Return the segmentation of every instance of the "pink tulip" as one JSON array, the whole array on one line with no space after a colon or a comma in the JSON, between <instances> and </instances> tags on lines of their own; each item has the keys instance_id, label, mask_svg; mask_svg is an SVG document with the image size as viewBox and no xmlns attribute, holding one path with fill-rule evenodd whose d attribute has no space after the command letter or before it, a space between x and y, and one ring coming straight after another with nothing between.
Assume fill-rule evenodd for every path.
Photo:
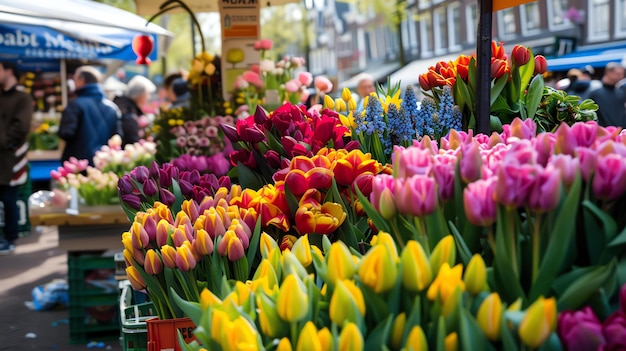
<instances>
[{"instance_id":1,"label":"pink tulip","mask_svg":"<svg viewBox=\"0 0 626 351\"><path fill-rule=\"evenodd\" d=\"M396 172L396 177L401 178L407 178L417 174L425 175L429 174L434 162L430 150L417 148L416 146L403 149L397 147L394 152L394 168Z\"/></svg>"},{"instance_id":2,"label":"pink tulip","mask_svg":"<svg viewBox=\"0 0 626 351\"><path fill-rule=\"evenodd\" d=\"M589 121L584 123L576 123L571 126L571 131L575 138L578 146L589 147L593 145L599 132L598 125L596 121Z\"/></svg>"},{"instance_id":3,"label":"pink tulip","mask_svg":"<svg viewBox=\"0 0 626 351\"><path fill-rule=\"evenodd\" d=\"M532 139L536 134L536 124L529 118L523 121L519 118L515 118L510 125L503 125L503 134L507 137L503 138L506 140L510 137L514 137L520 139Z\"/></svg>"},{"instance_id":4,"label":"pink tulip","mask_svg":"<svg viewBox=\"0 0 626 351\"><path fill-rule=\"evenodd\" d=\"M626 190L626 159L620 155L614 154L610 154L606 155L600 155L597 159L597 167L593 179L593 189L596 196L600 198L612 200L622 196Z\"/></svg>"},{"instance_id":5,"label":"pink tulip","mask_svg":"<svg viewBox=\"0 0 626 351\"><path fill-rule=\"evenodd\" d=\"M310 96L310 92L309 94L308 90L305 90L301 92L300 99L301 102L304 103L307 101Z\"/></svg>"},{"instance_id":6,"label":"pink tulip","mask_svg":"<svg viewBox=\"0 0 626 351\"><path fill-rule=\"evenodd\" d=\"M577 140L570 127L566 123L562 123L558 128L555 134L556 136L555 153L559 153L573 155L576 149L577 145Z\"/></svg>"},{"instance_id":7,"label":"pink tulip","mask_svg":"<svg viewBox=\"0 0 626 351\"><path fill-rule=\"evenodd\" d=\"M397 178L395 186L396 203L399 213L420 217L428 215L434 212L437 207L437 189L435 180L431 177L424 175L416 175L402 181Z\"/></svg>"},{"instance_id":8,"label":"pink tulip","mask_svg":"<svg viewBox=\"0 0 626 351\"><path fill-rule=\"evenodd\" d=\"M248 83L253 85L258 88L262 88L264 85L258 73L257 73L253 71L247 71L242 74L242 78Z\"/></svg>"},{"instance_id":9,"label":"pink tulip","mask_svg":"<svg viewBox=\"0 0 626 351\"><path fill-rule=\"evenodd\" d=\"M394 192L394 188L395 180L393 176L385 174L381 174L372 178L371 186L372 188L370 195L370 201L373 207L379 212L381 211L380 207L381 197L384 190L387 189L393 194Z\"/></svg>"},{"instance_id":10,"label":"pink tulip","mask_svg":"<svg viewBox=\"0 0 626 351\"><path fill-rule=\"evenodd\" d=\"M463 195L463 200L465 212L469 222L475 225L484 226L490 226L495 220L497 207L494 198L495 186L496 182L494 177L487 179L481 179L469 184L464 190Z\"/></svg>"},{"instance_id":11,"label":"pink tulip","mask_svg":"<svg viewBox=\"0 0 626 351\"><path fill-rule=\"evenodd\" d=\"M254 49L257 50L271 50L271 49L273 45L273 41L269 39L263 39L256 41L254 44Z\"/></svg>"},{"instance_id":12,"label":"pink tulip","mask_svg":"<svg viewBox=\"0 0 626 351\"><path fill-rule=\"evenodd\" d=\"M287 92L292 93L296 93L300 88L301 84L298 80L292 79L285 83L285 88Z\"/></svg>"},{"instance_id":13,"label":"pink tulip","mask_svg":"<svg viewBox=\"0 0 626 351\"><path fill-rule=\"evenodd\" d=\"M305 86L307 86L307 87L311 85L313 81L313 77L311 73L309 72L299 72L297 78L300 83Z\"/></svg>"},{"instance_id":14,"label":"pink tulip","mask_svg":"<svg viewBox=\"0 0 626 351\"><path fill-rule=\"evenodd\" d=\"M428 135L426 135L420 140L413 140L413 146L421 149L425 149L430 151L432 155L435 155L439 153L439 148L437 145L437 143L432 141ZM441 147L442 150L445 150L445 148Z\"/></svg>"},{"instance_id":15,"label":"pink tulip","mask_svg":"<svg viewBox=\"0 0 626 351\"><path fill-rule=\"evenodd\" d=\"M439 197L443 202L449 199L453 196L454 188L455 170L457 157L449 154L434 155L435 162L432 170L432 174L434 177L438 186L438 193Z\"/></svg>"},{"instance_id":16,"label":"pink tulip","mask_svg":"<svg viewBox=\"0 0 626 351\"><path fill-rule=\"evenodd\" d=\"M471 141L468 143L463 143L461 146L460 173L462 180L466 183L470 183L480 178L483 161L479 148L479 143L475 141Z\"/></svg>"},{"instance_id":17,"label":"pink tulip","mask_svg":"<svg viewBox=\"0 0 626 351\"><path fill-rule=\"evenodd\" d=\"M580 167L583 178L585 181L589 181L592 174L596 168L597 160L598 153L594 150L587 148L580 147L575 150L578 157L580 163Z\"/></svg>"},{"instance_id":18,"label":"pink tulip","mask_svg":"<svg viewBox=\"0 0 626 351\"><path fill-rule=\"evenodd\" d=\"M529 197L529 207L533 210L543 212L547 212L556 208L560 201L562 193L561 186L561 177L559 171L552 169L544 169L538 172L537 177L531 190Z\"/></svg>"},{"instance_id":19,"label":"pink tulip","mask_svg":"<svg viewBox=\"0 0 626 351\"><path fill-rule=\"evenodd\" d=\"M522 164L537 164L537 151L533 148L531 140L523 139L511 144L504 157L505 160L514 159L517 163Z\"/></svg>"},{"instance_id":20,"label":"pink tulip","mask_svg":"<svg viewBox=\"0 0 626 351\"><path fill-rule=\"evenodd\" d=\"M333 90L333 85L331 81L327 78L323 76L316 76L314 80L314 84L316 89L321 92L325 93L329 93Z\"/></svg>"},{"instance_id":21,"label":"pink tulip","mask_svg":"<svg viewBox=\"0 0 626 351\"><path fill-rule=\"evenodd\" d=\"M497 172L497 178L495 192L495 197L497 202L506 206L517 208L526 205L529 193L534 184L537 172L537 165L525 164L520 164L514 161L507 161L505 160Z\"/></svg>"},{"instance_id":22,"label":"pink tulip","mask_svg":"<svg viewBox=\"0 0 626 351\"><path fill-rule=\"evenodd\" d=\"M602 331L607 343L604 350L626 350L626 314L622 313L621 311L617 311L609 316L603 323L602 327Z\"/></svg>"},{"instance_id":23,"label":"pink tulip","mask_svg":"<svg viewBox=\"0 0 626 351\"><path fill-rule=\"evenodd\" d=\"M555 141L555 135L551 133L540 133L536 138L532 140L533 146L537 153L537 163L545 167L548 161L551 157L553 153Z\"/></svg>"},{"instance_id":24,"label":"pink tulip","mask_svg":"<svg viewBox=\"0 0 626 351\"><path fill-rule=\"evenodd\" d=\"M576 176L580 169L580 160L569 155L558 154L560 155L554 155L551 157L547 167L551 167L555 169L560 173L561 179L564 185L569 188L574 181Z\"/></svg>"}]
</instances>

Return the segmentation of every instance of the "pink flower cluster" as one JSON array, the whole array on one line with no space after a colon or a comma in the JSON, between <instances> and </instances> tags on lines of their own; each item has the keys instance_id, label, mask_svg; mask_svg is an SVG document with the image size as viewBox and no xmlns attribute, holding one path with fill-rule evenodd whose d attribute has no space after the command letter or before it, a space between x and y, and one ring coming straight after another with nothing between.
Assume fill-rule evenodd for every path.
<instances>
[{"instance_id":1,"label":"pink flower cluster","mask_svg":"<svg viewBox=\"0 0 626 351\"><path fill-rule=\"evenodd\" d=\"M222 138L219 134L218 126L222 124L234 125L235 122L233 116L221 116L211 117L207 116L199 120L193 121L187 121L181 126L176 126L171 129L172 134L176 137L175 145L181 154L198 155L210 156L222 152L227 145L223 144Z\"/></svg>"},{"instance_id":2,"label":"pink flower cluster","mask_svg":"<svg viewBox=\"0 0 626 351\"><path fill-rule=\"evenodd\" d=\"M442 138L439 145L427 138L414 142L413 146L406 148L395 146L393 160L395 177L380 175L374 179L370 200L376 209L395 205L399 213L417 216L427 215L435 211L438 203L442 203L454 196L454 183L457 161L461 179L467 185L463 193L464 208L468 219L472 224L486 226L495 222L497 204L512 208L527 207L536 212L552 211L560 202L563 191L567 191L579 173L591 188L593 195L601 201L611 201L621 197L626 193L626 134L614 127L601 128L596 122L576 123L571 127L566 124L561 125L554 133L543 133L536 135L536 125L529 119L523 121L517 118L499 134L486 135L452 131L446 138Z\"/></svg>"}]
</instances>

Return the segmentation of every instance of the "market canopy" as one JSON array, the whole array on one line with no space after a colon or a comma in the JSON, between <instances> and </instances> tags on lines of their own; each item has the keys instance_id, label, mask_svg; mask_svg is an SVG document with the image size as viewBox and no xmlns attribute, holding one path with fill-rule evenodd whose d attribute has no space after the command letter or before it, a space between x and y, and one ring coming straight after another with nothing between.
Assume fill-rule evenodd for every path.
<instances>
[{"instance_id":1,"label":"market canopy","mask_svg":"<svg viewBox=\"0 0 626 351\"><path fill-rule=\"evenodd\" d=\"M579 68L588 65L590 65L595 68L600 68L605 66L610 62L621 62L626 56L626 45L623 45L600 48L582 50L578 50L571 53L554 58L547 58L549 71L566 71L573 68Z\"/></svg>"},{"instance_id":2,"label":"market canopy","mask_svg":"<svg viewBox=\"0 0 626 351\"><path fill-rule=\"evenodd\" d=\"M219 3L217 2L223 0L184 0L184 2L194 13L215 12L219 12ZM134 0L136 7L137 15L148 16L154 15L159 12L159 7L166 1L150 0ZM260 2L262 7L281 6L286 4L299 2L299 0L269 0ZM223 1L239 4L242 0L225 0ZM171 12L184 11L180 8L171 11ZM245 0L250 2L259 0Z\"/></svg>"}]
</instances>

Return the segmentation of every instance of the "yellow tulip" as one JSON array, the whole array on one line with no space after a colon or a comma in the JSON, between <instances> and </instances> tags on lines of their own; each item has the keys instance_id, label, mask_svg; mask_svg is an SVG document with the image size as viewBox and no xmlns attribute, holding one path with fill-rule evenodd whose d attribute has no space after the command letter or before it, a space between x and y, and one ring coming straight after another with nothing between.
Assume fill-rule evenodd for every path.
<instances>
[{"instance_id":1,"label":"yellow tulip","mask_svg":"<svg viewBox=\"0 0 626 351\"><path fill-rule=\"evenodd\" d=\"M335 106L335 103L331 96L327 95L324 95L323 102L324 107L328 108L329 109L334 110Z\"/></svg>"},{"instance_id":2,"label":"yellow tulip","mask_svg":"<svg viewBox=\"0 0 626 351\"><path fill-rule=\"evenodd\" d=\"M288 330L288 326L279 316L274 302L270 297L263 293L259 293L256 297L256 305L258 309L258 317L261 330L264 335L274 338L284 335L285 331Z\"/></svg>"},{"instance_id":3,"label":"yellow tulip","mask_svg":"<svg viewBox=\"0 0 626 351\"><path fill-rule=\"evenodd\" d=\"M356 324L352 323L348 323L342 330L339 337L339 345L338 347L339 351L359 351L363 350L364 346L364 342L363 337L361 333Z\"/></svg>"},{"instance_id":4,"label":"yellow tulip","mask_svg":"<svg viewBox=\"0 0 626 351\"><path fill-rule=\"evenodd\" d=\"M345 87L342 91L341 98L346 102L347 102L353 99L352 93L351 93L350 89L346 88Z\"/></svg>"},{"instance_id":5,"label":"yellow tulip","mask_svg":"<svg viewBox=\"0 0 626 351\"><path fill-rule=\"evenodd\" d=\"M466 287L467 291L473 295L476 295L483 291L485 287L487 279L486 266L484 260L480 254L475 254L470 260L467 266L464 276L464 280Z\"/></svg>"},{"instance_id":6,"label":"yellow tulip","mask_svg":"<svg viewBox=\"0 0 626 351\"><path fill-rule=\"evenodd\" d=\"M408 335L407 340L405 346L402 350L423 351L427 351L428 347L425 335L422 329L419 325L415 325L411 330Z\"/></svg>"},{"instance_id":7,"label":"yellow tulip","mask_svg":"<svg viewBox=\"0 0 626 351\"><path fill-rule=\"evenodd\" d=\"M444 301L442 315L445 317L449 317L451 314L460 310L462 305L463 294L463 290L460 286L456 286L451 295Z\"/></svg>"},{"instance_id":8,"label":"yellow tulip","mask_svg":"<svg viewBox=\"0 0 626 351\"><path fill-rule=\"evenodd\" d=\"M260 243L260 251L263 258L268 258L273 249L279 248L276 242L271 236L264 232L261 234Z\"/></svg>"},{"instance_id":9,"label":"yellow tulip","mask_svg":"<svg viewBox=\"0 0 626 351\"><path fill-rule=\"evenodd\" d=\"M556 325L556 319L557 315L555 298L550 298L546 299L542 296L527 309L519 327L519 335L523 343L533 348L538 348L549 336L553 332Z\"/></svg>"},{"instance_id":10,"label":"yellow tulip","mask_svg":"<svg viewBox=\"0 0 626 351\"><path fill-rule=\"evenodd\" d=\"M133 266L128 266L126 269L126 274L133 288L133 289L138 290L138 291L146 288L146 284L141 275L138 269Z\"/></svg>"},{"instance_id":11,"label":"yellow tulip","mask_svg":"<svg viewBox=\"0 0 626 351\"><path fill-rule=\"evenodd\" d=\"M400 258L403 270L403 286L412 291L422 291L429 285L432 280L432 272L428 258L421 245L416 241L412 240L408 242L403 250Z\"/></svg>"},{"instance_id":12,"label":"yellow tulip","mask_svg":"<svg viewBox=\"0 0 626 351\"><path fill-rule=\"evenodd\" d=\"M301 237L296 241L291 249L292 252L304 267L308 267L312 263L311 246L309 242L308 234Z\"/></svg>"},{"instance_id":13,"label":"yellow tulip","mask_svg":"<svg viewBox=\"0 0 626 351\"><path fill-rule=\"evenodd\" d=\"M200 303L203 309L208 309L206 308L211 307L222 303L222 301L208 289L204 288L200 295Z\"/></svg>"},{"instance_id":14,"label":"yellow tulip","mask_svg":"<svg viewBox=\"0 0 626 351\"><path fill-rule=\"evenodd\" d=\"M242 282L241 281L237 281L233 290L224 300L223 303L231 302L237 306L242 306L246 303L250 296L250 287Z\"/></svg>"},{"instance_id":15,"label":"yellow tulip","mask_svg":"<svg viewBox=\"0 0 626 351\"><path fill-rule=\"evenodd\" d=\"M254 326L250 324L248 320L241 316L240 316L231 322L227 322L225 327L222 332L221 344L223 350L256 350L260 349L257 338L258 332Z\"/></svg>"},{"instance_id":16,"label":"yellow tulip","mask_svg":"<svg viewBox=\"0 0 626 351\"><path fill-rule=\"evenodd\" d=\"M276 302L278 314L282 319L288 322L295 322L300 320L305 317L308 311L308 297L304 285L300 280L297 275L289 274L285 279L279 290L278 296Z\"/></svg>"},{"instance_id":17,"label":"yellow tulip","mask_svg":"<svg viewBox=\"0 0 626 351\"><path fill-rule=\"evenodd\" d=\"M219 342L221 340L222 332L230 321L227 313L221 310L217 309L212 309L211 322L211 337Z\"/></svg>"},{"instance_id":18,"label":"yellow tulip","mask_svg":"<svg viewBox=\"0 0 626 351\"><path fill-rule=\"evenodd\" d=\"M353 99L352 99L347 102L348 107L349 111L355 111L357 107L357 104L355 100Z\"/></svg>"},{"instance_id":19,"label":"yellow tulip","mask_svg":"<svg viewBox=\"0 0 626 351\"><path fill-rule=\"evenodd\" d=\"M464 291L465 287L463 280L461 279L462 273L462 265L458 265L451 269L447 262L444 262L437 276L428 289L427 294L428 299L435 301L438 297L442 299L443 304L458 286Z\"/></svg>"},{"instance_id":20,"label":"yellow tulip","mask_svg":"<svg viewBox=\"0 0 626 351\"><path fill-rule=\"evenodd\" d=\"M499 293L492 293L484 299L479 308L476 317L477 322L484 333L490 340L495 341L500 338L500 333L502 313L502 303L498 294Z\"/></svg>"},{"instance_id":21,"label":"yellow tulip","mask_svg":"<svg viewBox=\"0 0 626 351\"><path fill-rule=\"evenodd\" d=\"M452 236L448 235L439 241L439 243L435 247L431 255L430 259L430 263L433 274L436 275L443 264L447 262L450 267L455 263L456 257L456 249L454 240Z\"/></svg>"},{"instance_id":22,"label":"yellow tulip","mask_svg":"<svg viewBox=\"0 0 626 351\"><path fill-rule=\"evenodd\" d=\"M318 331L318 340L320 341L321 349L325 351L333 351L334 349L334 340L332 335L330 331L327 327L325 327Z\"/></svg>"},{"instance_id":23,"label":"yellow tulip","mask_svg":"<svg viewBox=\"0 0 626 351\"><path fill-rule=\"evenodd\" d=\"M295 274L299 276L302 280L309 274L304 267L300 262L296 256L289 250L285 250L283 253L282 258L283 271L285 275L291 274Z\"/></svg>"},{"instance_id":24,"label":"yellow tulip","mask_svg":"<svg viewBox=\"0 0 626 351\"><path fill-rule=\"evenodd\" d=\"M346 102L343 100L339 98L337 99L335 99L335 110L338 112L343 112L347 110Z\"/></svg>"},{"instance_id":25,"label":"yellow tulip","mask_svg":"<svg viewBox=\"0 0 626 351\"><path fill-rule=\"evenodd\" d=\"M123 232L121 238L122 236L122 242L125 249L131 252L133 251L132 240L132 236L130 232Z\"/></svg>"},{"instance_id":26,"label":"yellow tulip","mask_svg":"<svg viewBox=\"0 0 626 351\"><path fill-rule=\"evenodd\" d=\"M277 275L273 267L268 259L263 259L257 268L253 278L254 282L262 277L266 279L267 288L271 290L278 285L278 280Z\"/></svg>"},{"instance_id":27,"label":"yellow tulip","mask_svg":"<svg viewBox=\"0 0 626 351\"><path fill-rule=\"evenodd\" d=\"M393 255L385 245L376 245L370 249L368 253L362 258L358 271L359 276L363 283L373 289L376 293L380 293L388 291L393 287L396 282L398 274L398 270L396 260L394 260Z\"/></svg>"},{"instance_id":28,"label":"yellow tulip","mask_svg":"<svg viewBox=\"0 0 626 351\"><path fill-rule=\"evenodd\" d=\"M458 348L458 336L456 332L451 333L445 337L444 341L445 349L447 351L456 351Z\"/></svg>"},{"instance_id":29,"label":"yellow tulip","mask_svg":"<svg viewBox=\"0 0 626 351\"><path fill-rule=\"evenodd\" d=\"M355 285L353 281L347 280L337 281L332 297L331 297L329 309L330 319L339 326L343 325L345 321L356 323L361 318L356 314L360 314L361 317L365 315L366 308L363 295L360 289Z\"/></svg>"},{"instance_id":30,"label":"yellow tulip","mask_svg":"<svg viewBox=\"0 0 626 351\"><path fill-rule=\"evenodd\" d=\"M391 253L394 260L398 260L399 257L398 254L396 243L395 241L390 234L382 231L381 230L373 241L372 245L383 245L388 248L390 253Z\"/></svg>"},{"instance_id":31,"label":"yellow tulip","mask_svg":"<svg viewBox=\"0 0 626 351\"><path fill-rule=\"evenodd\" d=\"M285 337L281 339L276 349L276 351L293 351L290 341Z\"/></svg>"},{"instance_id":32,"label":"yellow tulip","mask_svg":"<svg viewBox=\"0 0 626 351\"><path fill-rule=\"evenodd\" d=\"M390 340L390 344L392 349L396 350L401 347L402 339L405 327L406 321L406 315L403 311L395 317L392 327L391 331Z\"/></svg>"},{"instance_id":33,"label":"yellow tulip","mask_svg":"<svg viewBox=\"0 0 626 351\"><path fill-rule=\"evenodd\" d=\"M331 245L327 257L328 277L331 283L335 283L339 280L348 279L352 279L356 271L356 267L350 251L344 243L339 240Z\"/></svg>"},{"instance_id":34,"label":"yellow tulip","mask_svg":"<svg viewBox=\"0 0 626 351\"><path fill-rule=\"evenodd\" d=\"M322 351L322 347L320 341L318 337L318 331L312 321L308 321L304 326L300 332L297 343L296 347L296 351Z\"/></svg>"}]
</instances>

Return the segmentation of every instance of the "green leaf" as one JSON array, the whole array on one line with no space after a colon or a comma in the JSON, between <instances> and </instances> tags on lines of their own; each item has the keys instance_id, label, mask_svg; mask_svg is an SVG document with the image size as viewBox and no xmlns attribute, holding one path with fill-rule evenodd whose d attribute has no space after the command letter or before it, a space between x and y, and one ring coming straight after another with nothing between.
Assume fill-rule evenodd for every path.
<instances>
[{"instance_id":1,"label":"green leaf","mask_svg":"<svg viewBox=\"0 0 626 351\"><path fill-rule=\"evenodd\" d=\"M249 246L247 250L247 261L249 264L249 269L248 276L252 276L252 271L256 269L256 265L254 263L258 253L258 249L260 244L261 226L261 216L259 216L255 225L254 231L252 236L249 242Z\"/></svg>"},{"instance_id":2,"label":"green leaf","mask_svg":"<svg viewBox=\"0 0 626 351\"><path fill-rule=\"evenodd\" d=\"M547 296L552 284L567 257L569 246L575 235L576 223L573 219L576 218L580 199L582 179L579 172L572 186L569 193L566 197L557 217L551 233L548 245L540 263L540 268L536 279L530 291L530 301L534 301L541 295Z\"/></svg>"},{"instance_id":3,"label":"green leaf","mask_svg":"<svg viewBox=\"0 0 626 351\"><path fill-rule=\"evenodd\" d=\"M262 188L264 184L263 182L256 173L252 171L246 166L242 163L238 161L237 169L238 167L238 179L242 188L246 189L247 188L257 190Z\"/></svg>"},{"instance_id":4,"label":"green leaf","mask_svg":"<svg viewBox=\"0 0 626 351\"><path fill-rule=\"evenodd\" d=\"M519 86L519 96L523 97L528 85L530 81L533 76L535 67L534 59L534 55L530 49L530 58L527 64L520 67L519 68L520 85ZM540 74L536 76L541 76Z\"/></svg>"},{"instance_id":5,"label":"green leaf","mask_svg":"<svg viewBox=\"0 0 626 351\"><path fill-rule=\"evenodd\" d=\"M460 336L461 350L486 350L489 343L486 338L475 319L467 310L463 309L460 315Z\"/></svg>"},{"instance_id":6,"label":"green leaf","mask_svg":"<svg viewBox=\"0 0 626 351\"><path fill-rule=\"evenodd\" d=\"M440 315L437 322L437 329L436 338L435 343L436 341L436 348L434 348L438 351L446 351L445 344L446 330L444 317Z\"/></svg>"},{"instance_id":7,"label":"green leaf","mask_svg":"<svg viewBox=\"0 0 626 351\"><path fill-rule=\"evenodd\" d=\"M458 230L451 221L448 224L452 234L454 237L457 249L457 253L458 253L464 266L466 266L471 258L472 257L472 253L467 246L465 241L458 231Z\"/></svg>"},{"instance_id":8,"label":"green leaf","mask_svg":"<svg viewBox=\"0 0 626 351\"><path fill-rule=\"evenodd\" d=\"M528 92L524 99L528 118L534 119L536 111L543 96L543 92L545 84L543 78L543 76L538 74L532 80L528 88Z\"/></svg>"},{"instance_id":9,"label":"green leaf","mask_svg":"<svg viewBox=\"0 0 626 351\"><path fill-rule=\"evenodd\" d=\"M491 130L497 132L501 132L502 130L502 122L499 117L491 115L490 118L490 126Z\"/></svg>"},{"instance_id":10,"label":"green leaf","mask_svg":"<svg viewBox=\"0 0 626 351\"><path fill-rule=\"evenodd\" d=\"M200 303L195 302L191 302L181 298L174 288L170 287L170 294L178 307L184 312L185 316L189 317L194 323L199 324L203 313Z\"/></svg>"},{"instance_id":11,"label":"green leaf","mask_svg":"<svg viewBox=\"0 0 626 351\"><path fill-rule=\"evenodd\" d=\"M393 325L393 315L390 315L382 321L370 332L365 341L365 351L378 351L383 349L387 343L390 333L391 326Z\"/></svg>"},{"instance_id":12,"label":"green leaf","mask_svg":"<svg viewBox=\"0 0 626 351\"><path fill-rule=\"evenodd\" d=\"M520 284L519 277L513 268L512 259L516 259L511 251L513 245L519 251L517 243L517 234L513 239L505 229L509 226L508 221L508 217L503 206L498 206L496 226L496 249L494 261L494 280L497 290L505 302L511 303L520 297L525 300L526 295Z\"/></svg>"},{"instance_id":13,"label":"green leaf","mask_svg":"<svg viewBox=\"0 0 626 351\"><path fill-rule=\"evenodd\" d=\"M356 191L358 198L362 205L367 215L373 222L377 229L390 233L392 232L391 228L388 222L383 218L381 214L376 211L369 201L356 186Z\"/></svg>"},{"instance_id":14,"label":"green leaf","mask_svg":"<svg viewBox=\"0 0 626 351\"><path fill-rule=\"evenodd\" d=\"M603 266L597 266L590 270L584 275L571 284L567 290L557 300L558 310L577 310L587 303L587 302L596 291L610 279L615 279L615 272L616 264L614 260L610 264Z\"/></svg>"},{"instance_id":15,"label":"green leaf","mask_svg":"<svg viewBox=\"0 0 626 351\"><path fill-rule=\"evenodd\" d=\"M501 77L496 79L491 89L490 104L491 107L497 98L502 92L508 81L509 75L510 74L506 74Z\"/></svg>"}]
</instances>

